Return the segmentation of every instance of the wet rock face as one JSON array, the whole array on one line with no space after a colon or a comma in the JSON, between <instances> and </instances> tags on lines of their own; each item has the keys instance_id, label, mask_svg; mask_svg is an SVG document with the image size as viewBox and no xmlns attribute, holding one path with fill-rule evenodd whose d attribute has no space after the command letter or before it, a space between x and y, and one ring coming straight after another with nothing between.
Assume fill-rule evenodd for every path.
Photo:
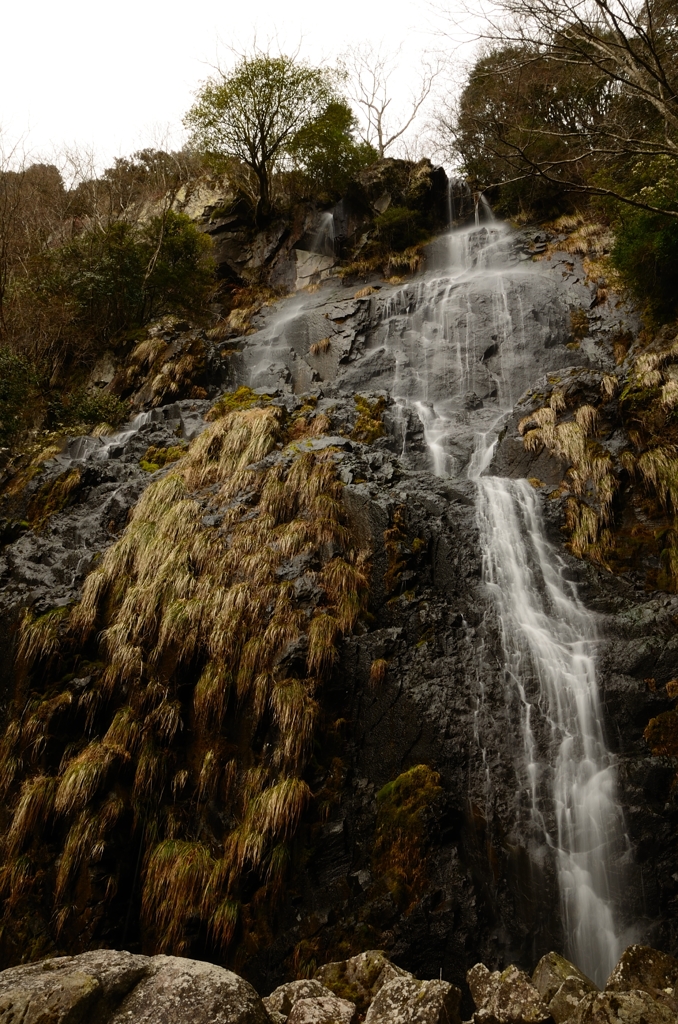
<instances>
[{"instance_id":1,"label":"wet rock face","mask_svg":"<svg viewBox=\"0 0 678 1024\"><path fill-rule=\"evenodd\" d=\"M247 384L293 410L310 398L331 423L325 437L300 441L300 449L331 445L335 454L355 543L372 548L370 626L344 642L333 676L322 694L323 713L346 737L327 816L305 839L310 856L276 913L275 930L242 970L264 992L290 977L291 956L303 953L313 965L371 945L384 947L399 967L373 953L321 967L315 980L363 1013L384 993L379 1014L396 1013L388 999L404 998L413 983L402 969L462 984L468 967L481 958L492 968L511 962L530 968L549 949L564 947L553 862L521 832L526 800L516 765L519 730L517 699L502 670L500 629L483 584L473 486L464 478L477 432L489 430L504 408L551 371L604 369L612 363L609 340L626 313L596 307L597 329L575 349L569 347L569 312L594 301L578 260L531 264L524 236L486 230L482 237L465 236L470 268L494 246L484 277L449 273L450 243L444 239L430 250L431 272L400 287L374 282L374 291L361 297L333 280L256 314L253 333L240 340L231 360L231 385ZM629 923L644 914L657 923L654 942L678 951L678 932L670 909L678 895L675 838L678 808L671 791L674 761L650 757L642 733L650 717L668 706L661 686L676 675L678 598L647 593L632 580L617 579L562 552L561 511L556 501L543 503L550 533L585 604L598 615L600 676L608 742L617 757L620 793L637 868L628 896ZM26 605L42 611L76 599L90 566L123 529L128 513L150 478L138 464L150 446L165 447L196 435L209 402L189 400L160 407L126 438L73 440L29 490L77 466L83 475L71 502L36 531L24 529L0 550L0 606L5 694L12 678L12 626ZM418 763L438 771L444 798L433 808L424 844L392 845L378 793ZM559 1022L589 982L575 969L552 960L533 979L519 978L539 1020ZM495 457L495 470L513 476L535 475L548 482L554 467L526 462L511 419ZM383 433L368 444L352 436L357 428L356 394L383 404ZM427 988L431 1018L450 1010L450 989ZM149 975L148 1001L163 1006L172 985ZM269 1013L287 1016L306 998L282 994ZM435 416L440 432L429 449ZM466 992L463 1016L474 1009Z\"/></svg>"},{"instance_id":2,"label":"wet rock face","mask_svg":"<svg viewBox=\"0 0 678 1024\"><path fill-rule=\"evenodd\" d=\"M18 539L0 549L0 613L5 627L0 632L0 693L9 686L14 675L13 656L13 628L23 608L31 606L36 614L66 605L77 598L87 573L92 569L102 551L114 541L125 526L129 512L153 476L139 465L149 448L164 449L190 442L204 427L203 414L212 403L205 400L185 400L143 413L112 436L65 439L58 453L44 462L17 496L3 496L3 510L11 523L17 523ZM67 508L62 512L58 508L34 529L24 520L33 503L38 514L49 499L50 491L74 473L78 484L68 495Z\"/></svg>"}]
</instances>

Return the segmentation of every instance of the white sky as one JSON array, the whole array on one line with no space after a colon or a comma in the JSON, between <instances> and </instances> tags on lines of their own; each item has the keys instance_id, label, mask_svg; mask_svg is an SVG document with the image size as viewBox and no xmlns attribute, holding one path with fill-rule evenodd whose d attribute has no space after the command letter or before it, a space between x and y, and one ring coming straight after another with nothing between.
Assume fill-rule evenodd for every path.
<instances>
[{"instance_id":1,"label":"white sky","mask_svg":"<svg viewBox=\"0 0 678 1024\"><path fill-rule=\"evenodd\" d=\"M187 0L116 0L106 3L89 0L34 0L4 4L0 42L0 128L9 142L21 139L31 158L49 158L51 152L64 146L91 147L101 163L149 144L161 144L169 129L176 144L181 141L181 120L200 81L211 73L211 65L228 58L227 45L249 48L256 33L260 46L270 40L287 53L301 43L301 55L313 63L331 62L346 47L365 39L394 48L405 43L398 75L400 88L404 93L416 72L418 57L424 49L452 47L434 34L435 22L427 0L341 0L330 3L317 0Z\"/></svg>"}]
</instances>

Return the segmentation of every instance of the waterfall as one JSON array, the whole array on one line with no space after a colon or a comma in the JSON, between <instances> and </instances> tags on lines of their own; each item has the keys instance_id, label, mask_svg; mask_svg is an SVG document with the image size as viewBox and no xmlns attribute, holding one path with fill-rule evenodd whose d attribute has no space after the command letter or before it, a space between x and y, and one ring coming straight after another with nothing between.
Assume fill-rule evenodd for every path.
<instances>
[{"instance_id":1,"label":"waterfall","mask_svg":"<svg viewBox=\"0 0 678 1024\"><path fill-rule=\"evenodd\" d=\"M557 879L567 956L602 986L623 948L616 911L624 883L624 866L630 857L621 808L617 799L615 762L605 745L595 665L596 634L593 619L580 602L573 584L566 579L564 562L546 539L538 496L527 481L486 476L496 441L496 430L522 389L513 394L510 362L521 346L521 274L503 261L500 226L483 227L449 234L447 275L422 282L400 310L393 303L386 316L391 326L401 316L426 308L420 316L420 344L425 348L423 371L406 375L407 354L396 351L395 396L402 410L412 409L421 424L437 476L459 476L464 472L476 485L476 511L483 566L483 579L500 638L507 706L517 707L520 735L516 737L517 803L524 818L516 826L535 863L550 857ZM463 414L490 350L496 389L476 414ZM455 459L447 449L464 430L475 432L475 448ZM441 381L449 387L448 395L441 395Z\"/></svg>"},{"instance_id":2,"label":"waterfall","mask_svg":"<svg viewBox=\"0 0 678 1024\"><path fill-rule=\"evenodd\" d=\"M533 831L555 854L563 925L569 957L602 986L623 949L614 907L620 893L620 867L628 856L622 812L616 797L615 767L604 740L594 658L595 633L592 618L578 600L574 587L563 577L564 564L547 541L536 493L527 481L477 476L477 514L483 560L483 576L499 618L506 684L520 696L523 773ZM545 744L540 742L539 732L545 733Z\"/></svg>"}]
</instances>

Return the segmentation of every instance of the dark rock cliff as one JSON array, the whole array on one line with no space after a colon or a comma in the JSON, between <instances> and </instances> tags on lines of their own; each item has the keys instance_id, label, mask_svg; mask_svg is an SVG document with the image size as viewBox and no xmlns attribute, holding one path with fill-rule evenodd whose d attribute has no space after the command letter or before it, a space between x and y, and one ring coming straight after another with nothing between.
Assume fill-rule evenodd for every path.
<instances>
[{"instance_id":1,"label":"dark rock cliff","mask_svg":"<svg viewBox=\"0 0 678 1024\"><path fill-rule=\"evenodd\" d=\"M507 686L497 619L484 586L473 486L464 476L478 432L491 429L503 407L514 406L529 387L542 398L572 367L599 375L613 371L612 343L622 330L638 331L632 310L597 300L577 257L557 253L539 265L530 258L542 240L489 227L462 235L469 275L453 279L446 268L460 256L444 239L429 249L427 274L395 286L378 281L356 297L334 279L253 315L253 332L232 342L225 370L207 380L211 398L188 398L156 408L113 437L72 439L6 484L7 532L0 559L4 713L21 716L29 684L14 668L17 626L26 606L37 616L76 600L87 574L121 532L149 477L139 464L151 449L165 451L198 435L214 394L248 385L254 402L269 403L291 416L306 410L327 418L324 434L299 440L296 451L334 451L349 531L357 546L371 550L368 615L339 645L339 657L320 695L324 728L307 779L324 808L302 828L290 875L266 922L252 910L227 953L215 952L197 923L186 950L234 965L263 992L293 973L307 975L324 961L379 946L409 971L461 983L468 968L480 959L492 967L513 961L526 967L564 942L553 863L547 854L536 860L521 830L524 798L516 760L520 739L515 697ZM664 685L678 675L678 597L648 588L644 576L617 574L573 556L563 545L563 502L558 495L542 502L550 539L597 626L597 659L607 744L617 757L619 791L632 851L629 888L622 911L624 927L670 953L678 951L675 758L653 755L642 735L650 719L671 707ZM55 932L47 893L35 898L28 927L18 944L7 938L7 955L17 960L33 951L105 943L143 950L133 851L111 910L93 911L84 867L75 900L92 926ZM516 425L532 408L529 397L506 424L492 472L535 478L550 494L562 479L561 464L545 450L526 455ZM26 511L32 499L47 502L55 483L74 471L78 482L33 526ZM433 410L445 420L439 445L444 475L436 475L424 432ZM570 313L590 309L592 331L573 345ZM90 682L73 674L63 682L73 693ZM494 253L485 273L475 273L487 247ZM76 740L61 723L61 751ZM49 887L49 864L40 866Z\"/></svg>"}]
</instances>

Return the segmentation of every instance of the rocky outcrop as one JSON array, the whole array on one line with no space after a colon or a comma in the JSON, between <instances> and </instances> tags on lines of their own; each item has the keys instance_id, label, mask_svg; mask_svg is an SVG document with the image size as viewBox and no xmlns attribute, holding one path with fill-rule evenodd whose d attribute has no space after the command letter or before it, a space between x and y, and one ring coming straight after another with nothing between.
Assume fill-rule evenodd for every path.
<instances>
[{"instance_id":1,"label":"rocky outcrop","mask_svg":"<svg viewBox=\"0 0 678 1024\"><path fill-rule=\"evenodd\" d=\"M382 986L370 1005L365 1020L365 1024L459 1024L459 1008L461 997L461 990L450 984L441 980L419 981L412 977L397 977Z\"/></svg>"},{"instance_id":2,"label":"rocky outcrop","mask_svg":"<svg viewBox=\"0 0 678 1024\"><path fill-rule=\"evenodd\" d=\"M399 978L410 979L411 975L390 962L381 950L371 950L346 960L327 964L317 970L315 975L316 979L336 994L351 1000L356 1004L360 1012L364 1013L383 986Z\"/></svg>"},{"instance_id":3,"label":"rocky outcrop","mask_svg":"<svg viewBox=\"0 0 678 1024\"><path fill-rule=\"evenodd\" d=\"M113 950L98 950L71 957L61 957L0 972L0 1024L243 1024L356 1024L359 1019L368 1024L460 1024L459 1010L462 994L456 986L441 980L420 980L391 963L382 952L373 950L341 962L328 964L318 970L340 991L354 993L355 1001L336 994L316 978L286 982L261 1000L251 985L234 973L210 963L170 956L147 957ZM513 965L492 973L481 963L468 971L468 984L476 1007L471 1024L671 1024L677 1019L671 1003L675 989L676 960L648 947L632 946L624 953L602 993L574 966L554 951L542 958L533 974L534 985L526 974Z\"/></svg>"},{"instance_id":4,"label":"rocky outcrop","mask_svg":"<svg viewBox=\"0 0 678 1024\"><path fill-rule=\"evenodd\" d=\"M147 957L107 950L99 950L72 957L62 957L23 967L11 968L0 973L0 1024L158 1024L271 1024L262 1003L252 986L236 975L216 965L170 956Z\"/></svg>"},{"instance_id":5,"label":"rocky outcrop","mask_svg":"<svg viewBox=\"0 0 678 1024\"><path fill-rule=\"evenodd\" d=\"M606 991L619 993L640 990L646 992L654 999L666 1005L678 1016L678 959L660 951L649 947L636 944L627 948L612 972L606 984Z\"/></svg>"},{"instance_id":6,"label":"rocky outcrop","mask_svg":"<svg viewBox=\"0 0 678 1024\"><path fill-rule=\"evenodd\" d=\"M260 893L244 911L229 950L214 947L208 927L190 928L190 954L229 962L244 930L249 940L238 952L240 969L265 993L299 969L300 973L373 945L422 978L442 974L461 987L468 966L481 959L492 969L512 962L529 969L546 950L565 947L551 854L534 863L516 759L515 700L500 663L501 636L483 585L472 485L464 477L477 433L491 428L503 400L515 403L527 386L533 390L518 412L542 403L549 376L564 376L568 366L591 376L591 388L613 367L612 340L619 327L631 330L624 308L595 306L591 335L572 348L569 319L572 308L590 308L593 297L579 258L560 253L538 266L530 264L528 233L494 235L485 227L467 242L500 253L512 285L503 296L489 293L492 272L463 286L445 276L449 239L429 248L432 273L397 284L377 279L367 295L333 281L253 314L250 328L228 345L228 384L214 382L214 390L251 386L254 401L270 401L289 415L329 419L323 436L300 436L285 453L330 450L343 485L343 501L355 547L371 549L369 618L340 647L332 675L316 694L326 734L316 744L308 782L315 799L291 848L293 860L273 902ZM675 678L677 598L579 561L562 548L561 509L547 460L527 462L515 421L510 420L497 452L495 467L512 476L528 474L545 482L543 510L568 579L577 582L582 601L597 614L602 704L637 866L624 900L629 922L643 914L658 922L651 940L675 952L677 884L675 762L650 755L642 733L649 719L669 707L664 684ZM69 438L26 483L29 499L63 475L78 469L82 481L36 530L16 506L0 556L3 714L14 715L13 627L26 606L38 616L77 601L85 576L124 529L129 512L152 476L141 464L150 448L167 450L199 432L208 398L161 405L110 438ZM116 826L106 838L105 864L93 857L79 866L77 897L92 904L75 907L96 943L148 943L139 920L138 837ZM62 701L44 732L45 756L34 769L58 776L64 746L85 736L85 709L96 704L101 663L94 658L76 672L54 669ZM32 901L16 927L2 933L13 963L40 937L40 955L56 949L51 906L57 856L33 849L27 834L24 854L31 870L21 877ZM440 777L440 794L423 811L403 784L390 806L399 828L385 812L383 790L421 765ZM317 980L364 1013L387 979L404 976L401 969L381 966L373 979L344 989L322 968ZM584 984L578 974L556 973L540 998L558 1024ZM446 477L436 476L424 433L436 408L447 416L451 431L441 443ZM200 789L208 857L213 829L232 827L216 787L213 798ZM182 743L192 727L194 675L189 663L174 699L182 704ZM173 766L163 790L163 822L177 824ZM221 519L206 515L195 524L199 537L224 529ZM68 922L58 938L61 948L78 948L80 932ZM119 776L130 787L143 744L139 742ZM184 350L173 335L161 340L178 366ZM21 681L16 708L44 683ZM141 379L129 384L145 404L156 400ZM62 818L44 842L64 843L67 831ZM423 841L415 828L419 811L429 816ZM497 395L502 374L511 382L509 395ZM443 326L450 332L447 347L436 347ZM12 809L19 799L21 775L11 796ZM358 411L355 395L375 414ZM465 992L464 1017L473 1011Z\"/></svg>"},{"instance_id":7,"label":"rocky outcrop","mask_svg":"<svg viewBox=\"0 0 678 1024\"><path fill-rule=\"evenodd\" d=\"M490 972L483 964L477 964L467 973L467 980L476 1008L476 1012L473 1018L474 1024L551 1024L552 1018L538 991L525 973L512 964L503 971Z\"/></svg>"},{"instance_id":8,"label":"rocky outcrop","mask_svg":"<svg viewBox=\"0 0 678 1024\"><path fill-rule=\"evenodd\" d=\"M473 1024L525 1024L536 1021L552 1024L667 1024L677 1019L675 1009L675 991L678 963L674 958L648 947L633 945L626 950L612 972L604 991L599 992L593 982L562 956L554 952L545 955L534 970L531 984L525 974L512 965L501 972L492 973L481 963L468 972L467 979L476 1008Z\"/></svg>"},{"instance_id":9,"label":"rocky outcrop","mask_svg":"<svg viewBox=\"0 0 678 1024\"><path fill-rule=\"evenodd\" d=\"M555 1024L560 1024L570 1018L585 995L597 991L595 984L565 958L551 951L540 960L532 975L532 982L547 1006Z\"/></svg>"},{"instance_id":10,"label":"rocky outcrop","mask_svg":"<svg viewBox=\"0 0 678 1024\"><path fill-rule=\"evenodd\" d=\"M262 999L268 1013L278 1013L287 1017L298 1000L312 998L321 998L333 994L331 990L315 979L303 979L289 982L277 987L270 995Z\"/></svg>"},{"instance_id":11,"label":"rocky outcrop","mask_svg":"<svg viewBox=\"0 0 678 1024\"><path fill-rule=\"evenodd\" d=\"M569 1019L572 1024L675 1024L676 1019L675 1014L664 1005L654 1000L644 991L633 991L617 993L608 991L586 996Z\"/></svg>"},{"instance_id":12,"label":"rocky outcrop","mask_svg":"<svg viewBox=\"0 0 678 1024\"><path fill-rule=\"evenodd\" d=\"M287 1020L289 1024L355 1024L357 1017L357 1012L355 1004L333 995L328 995L312 998L303 998L296 1001Z\"/></svg>"}]
</instances>

